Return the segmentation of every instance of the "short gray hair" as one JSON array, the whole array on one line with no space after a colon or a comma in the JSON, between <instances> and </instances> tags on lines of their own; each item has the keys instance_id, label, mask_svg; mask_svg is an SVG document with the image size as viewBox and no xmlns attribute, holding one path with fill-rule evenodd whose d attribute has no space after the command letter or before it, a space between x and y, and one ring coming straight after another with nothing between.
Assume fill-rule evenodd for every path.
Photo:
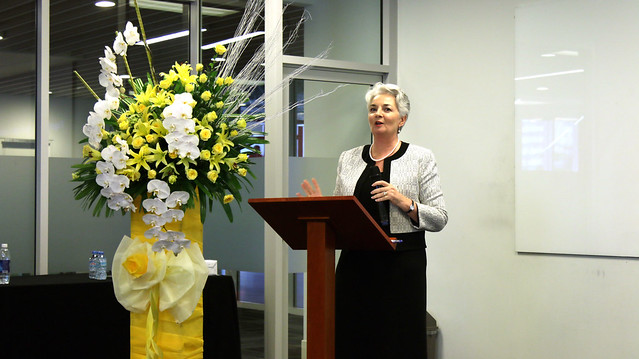
<instances>
[{"instance_id":1,"label":"short gray hair","mask_svg":"<svg viewBox=\"0 0 639 359\"><path fill-rule=\"evenodd\" d=\"M394 96L396 104L400 117L408 117L410 110L410 102L408 97L404 91L398 86L394 84L386 84L378 82L365 94L365 99L369 107L374 97L383 94L389 94Z\"/></svg>"}]
</instances>

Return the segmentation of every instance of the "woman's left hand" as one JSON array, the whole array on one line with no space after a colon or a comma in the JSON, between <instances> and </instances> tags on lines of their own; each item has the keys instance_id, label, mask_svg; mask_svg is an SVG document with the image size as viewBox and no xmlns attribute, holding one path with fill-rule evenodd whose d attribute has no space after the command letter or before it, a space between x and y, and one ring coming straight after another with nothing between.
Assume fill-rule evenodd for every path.
<instances>
[{"instance_id":1,"label":"woman's left hand","mask_svg":"<svg viewBox=\"0 0 639 359\"><path fill-rule=\"evenodd\" d=\"M372 186L377 188L375 188L371 191L372 199L377 202L384 201L389 201L395 205L398 206L407 198L401 194L393 185L385 181L381 180L373 183Z\"/></svg>"},{"instance_id":2,"label":"woman's left hand","mask_svg":"<svg viewBox=\"0 0 639 359\"><path fill-rule=\"evenodd\" d=\"M396 187L385 181L381 180L373 183L372 186L376 188L371 191L372 199L377 202L384 201L389 201L409 216L412 220L417 221L417 214L415 210L410 210L410 207L413 201L398 191Z\"/></svg>"}]
</instances>

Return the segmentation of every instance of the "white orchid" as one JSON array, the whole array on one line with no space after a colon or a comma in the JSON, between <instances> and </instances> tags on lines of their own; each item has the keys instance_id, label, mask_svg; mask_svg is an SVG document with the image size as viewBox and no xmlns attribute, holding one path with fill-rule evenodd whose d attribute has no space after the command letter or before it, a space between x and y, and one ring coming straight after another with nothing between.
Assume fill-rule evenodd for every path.
<instances>
[{"instance_id":1,"label":"white orchid","mask_svg":"<svg viewBox=\"0 0 639 359\"><path fill-rule=\"evenodd\" d=\"M170 194L170 189L168 183L165 182L161 180L159 180L155 179L148 182L147 187L147 192L152 193L156 196L161 199L166 199Z\"/></svg>"},{"instance_id":2,"label":"white orchid","mask_svg":"<svg viewBox=\"0 0 639 359\"><path fill-rule=\"evenodd\" d=\"M98 172L104 174L113 174L115 173L115 169L112 163L104 161L100 161L96 163L96 172Z\"/></svg>"},{"instance_id":3,"label":"white orchid","mask_svg":"<svg viewBox=\"0 0 639 359\"><path fill-rule=\"evenodd\" d=\"M186 93L175 94L173 104L178 104L187 105L193 108L196 104L196 102L193 98L191 93L185 92Z\"/></svg>"},{"instance_id":4,"label":"white orchid","mask_svg":"<svg viewBox=\"0 0 639 359\"><path fill-rule=\"evenodd\" d=\"M103 70L100 71L100 76L99 74L98 78L100 85L106 88L114 87L118 87L122 86L122 78L118 75L113 72L110 72L103 69Z\"/></svg>"},{"instance_id":5,"label":"white orchid","mask_svg":"<svg viewBox=\"0 0 639 359\"><path fill-rule=\"evenodd\" d=\"M108 102L104 100L98 100L94 105L93 109L94 109L95 114L103 119L107 119L111 118L112 114L112 111L110 106Z\"/></svg>"},{"instance_id":6,"label":"white orchid","mask_svg":"<svg viewBox=\"0 0 639 359\"><path fill-rule=\"evenodd\" d=\"M184 248L189 248L191 241L185 238L185 234L183 232L171 231L166 231L166 237L158 240L152 245L152 250L156 252L166 249L172 251L176 255L180 253Z\"/></svg>"},{"instance_id":7,"label":"white orchid","mask_svg":"<svg viewBox=\"0 0 639 359\"><path fill-rule=\"evenodd\" d=\"M123 37L123 35L121 32L117 32L117 35L115 40L114 41L113 45L113 49L115 53L121 56L126 56L127 48L127 44Z\"/></svg>"},{"instance_id":8,"label":"white orchid","mask_svg":"<svg viewBox=\"0 0 639 359\"><path fill-rule=\"evenodd\" d=\"M107 204L110 209L117 210L123 209L128 210L135 212L136 208L133 202L133 198L129 194L125 193L117 193L107 199Z\"/></svg>"},{"instance_id":9,"label":"white orchid","mask_svg":"<svg viewBox=\"0 0 639 359\"><path fill-rule=\"evenodd\" d=\"M145 214L142 218L145 224L152 226L163 226L166 222L166 220L162 217L155 214Z\"/></svg>"},{"instance_id":10,"label":"white orchid","mask_svg":"<svg viewBox=\"0 0 639 359\"><path fill-rule=\"evenodd\" d=\"M119 170L125 169L126 167L126 163L128 159L128 156L122 151L118 151L113 154L111 162L113 163L115 168Z\"/></svg>"},{"instance_id":11,"label":"white orchid","mask_svg":"<svg viewBox=\"0 0 639 359\"><path fill-rule=\"evenodd\" d=\"M146 198L142 203L143 206L147 212L150 212L155 214L160 215L164 213L168 210L167 206L163 200L156 198Z\"/></svg>"},{"instance_id":12,"label":"white orchid","mask_svg":"<svg viewBox=\"0 0 639 359\"><path fill-rule=\"evenodd\" d=\"M140 35L139 35L137 27L133 26L133 25L129 20L126 24L124 32L124 36L126 40L126 42L129 46L133 46L136 42L140 41Z\"/></svg>"},{"instance_id":13,"label":"white orchid","mask_svg":"<svg viewBox=\"0 0 639 359\"><path fill-rule=\"evenodd\" d=\"M96 176L96 183L104 188L108 188L111 192L103 192L109 194L117 194L124 193L124 189L129 187L130 182L129 178L123 175L119 175L110 173L101 173Z\"/></svg>"},{"instance_id":14,"label":"white orchid","mask_svg":"<svg viewBox=\"0 0 639 359\"><path fill-rule=\"evenodd\" d=\"M166 220L166 223L177 222L181 222L184 217L184 211L176 209L170 209L160 215Z\"/></svg>"},{"instance_id":15,"label":"white orchid","mask_svg":"<svg viewBox=\"0 0 639 359\"><path fill-rule=\"evenodd\" d=\"M164 108L162 114L164 118L176 117L182 119L188 119L192 118L192 114L193 108L187 104L179 103L175 103Z\"/></svg>"},{"instance_id":16,"label":"white orchid","mask_svg":"<svg viewBox=\"0 0 639 359\"><path fill-rule=\"evenodd\" d=\"M163 126L171 133L176 133L174 132L186 134L195 132L195 123L193 119L184 119L174 116L163 119Z\"/></svg>"},{"instance_id":17,"label":"white orchid","mask_svg":"<svg viewBox=\"0 0 639 359\"><path fill-rule=\"evenodd\" d=\"M101 66L103 71L105 71L109 73L117 73L117 64L115 58L111 59L106 57L99 57L99 62Z\"/></svg>"},{"instance_id":18,"label":"white orchid","mask_svg":"<svg viewBox=\"0 0 639 359\"><path fill-rule=\"evenodd\" d=\"M170 194L166 200L166 204L168 208L173 208L186 204L190 196L188 192L182 191L175 191Z\"/></svg>"},{"instance_id":19,"label":"white orchid","mask_svg":"<svg viewBox=\"0 0 639 359\"><path fill-rule=\"evenodd\" d=\"M116 61L116 56L113 52L110 47L106 46L105 47L104 54L104 58L110 61L115 63Z\"/></svg>"},{"instance_id":20,"label":"white orchid","mask_svg":"<svg viewBox=\"0 0 639 359\"><path fill-rule=\"evenodd\" d=\"M83 127L83 133L88 139L90 145L94 148L99 149L100 147L100 143L102 139L102 129L98 126L87 123Z\"/></svg>"},{"instance_id":21,"label":"white orchid","mask_svg":"<svg viewBox=\"0 0 639 359\"><path fill-rule=\"evenodd\" d=\"M153 227L147 230L144 234L145 238L151 239L156 238L160 238L160 237L165 235L165 233L160 226L153 226Z\"/></svg>"},{"instance_id":22,"label":"white orchid","mask_svg":"<svg viewBox=\"0 0 639 359\"><path fill-rule=\"evenodd\" d=\"M126 161L129 157L125 154L128 148L120 150L114 145L109 145L101 151L101 155L103 159L112 163L116 169L124 169L126 166Z\"/></svg>"},{"instance_id":23,"label":"white orchid","mask_svg":"<svg viewBox=\"0 0 639 359\"><path fill-rule=\"evenodd\" d=\"M119 107L120 103L119 97L117 96L112 96L107 92L105 95L105 100L109 105L111 109L111 110L115 110Z\"/></svg>"},{"instance_id":24,"label":"white orchid","mask_svg":"<svg viewBox=\"0 0 639 359\"><path fill-rule=\"evenodd\" d=\"M104 129L105 127L104 118L92 111L90 111L88 116L87 119L87 124L101 128L99 129Z\"/></svg>"},{"instance_id":25,"label":"white orchid","mask_svg":"<svg viewBox=\"0 0 639 359\"><path fill-rule=\"evenodd\" d=\"M104 89L106 89L106 93L110 96L115 97L119 97L120 95L120 90L118 87L112 86L108 86Z\"/></svg>"},{"instance_id":26,"label":"white orchid","mask_svg":"<svg viewBox=\"0 0 639 359\"><path fill-rule=\"evenodd\" d=\"M113 141L119 144L122 152L126 154L127 152L128 154L129 149L127 141L122 139L119 135L116 135L113 139Z\"/></svg>"},{"instance_id":27,"label":"white orchid","mask_svg":"<svg viewBox=\"0 0 639 359\"><path fill-rule=\"evenodd\" d=\"M182 132L175 131L166 135L165 140L167 141L168 145L169 152L177 151L180 158L184 158L187 157L193 160L199 158L200 154L200 150L198 146L199 140L198 136L194 135L188 135Z\"/></svg>"},{"instance_id":28,"label":"white orchid","mask_svg":"<svg viewBox=\"0 0 639 359\"><path fill-rule=\"evenodd\" d=\"M189 139L196 138L197 140L197 136L188 136L184 137L185 141L180 142L176 147L178 154L179 158L188 158L192 160L198 159L201 153L201 152L197 144L193 144Z\"/></svg>"}]
</instances>

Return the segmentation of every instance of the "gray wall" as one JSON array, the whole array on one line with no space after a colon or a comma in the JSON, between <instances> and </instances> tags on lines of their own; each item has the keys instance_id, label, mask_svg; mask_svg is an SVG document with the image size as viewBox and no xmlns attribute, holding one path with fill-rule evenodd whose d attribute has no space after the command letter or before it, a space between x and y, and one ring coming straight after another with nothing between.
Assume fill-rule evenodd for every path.
<instances>
[{"instance_id":1,"label":"gray wall","mask_svg":"<svg viewBox=\"0 0 639 359\"><path fill-rule=\"evenodd\" d=\"M450 0L404 1L399 0L399 82L411 96L413 111L401 138L431 148L436 155L451 221L443 232L428 236L428 310L437 320L440 331L441 358L451 359L540 358L634 358L639 350L636 334L639 330L639 287L635 284L639 275L639 261L625 258L518 254L515 250L514 172L515 150L514 97L515 11L517 6L531 1L505 0Z\"/></svg>"}]
</instances>

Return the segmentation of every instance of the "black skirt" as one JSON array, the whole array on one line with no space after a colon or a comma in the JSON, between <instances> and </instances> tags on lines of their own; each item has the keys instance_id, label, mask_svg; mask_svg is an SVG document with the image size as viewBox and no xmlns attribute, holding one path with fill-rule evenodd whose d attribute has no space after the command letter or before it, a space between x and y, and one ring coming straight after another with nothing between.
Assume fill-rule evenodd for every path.
<instances>
[{"instance_id":1,"label":"black skirt","mask_svg":"<svg viewBox=\"0 0 639 359\"><path fill-rule=\"evenodd\" d=\"M336 277L336 359L374 358L413 359L426 358L426 259L425 248L419 250L385 251L342 251L337 268ZM422 240L424 234L420 232Z\"/></svg>"}]
</instances>

